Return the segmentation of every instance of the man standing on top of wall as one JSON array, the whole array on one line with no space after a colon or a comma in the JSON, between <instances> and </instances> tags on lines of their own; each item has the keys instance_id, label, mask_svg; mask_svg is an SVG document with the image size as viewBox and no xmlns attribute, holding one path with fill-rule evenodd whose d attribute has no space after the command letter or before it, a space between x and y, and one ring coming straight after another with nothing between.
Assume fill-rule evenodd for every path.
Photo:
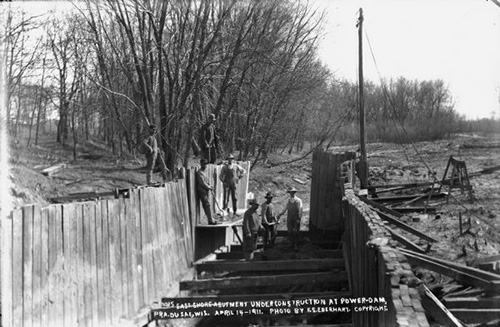
<instances>
[{"instance_id":1,"label":"man standing on top of wall","mask_svg":"<svg viewBox=\"0 0 500 327\"><path fill-rule=\"evenodd\" d=\"M231 196L233 208L233 213L236 218L237 214L237 208L236 187L238 182L243 176L247 172L242 167L235 163L233 163L234 157L231 153L227 158L227 163L224 164L221 170L220 179L223 184L224 189L223 194L223 210L229 210L228 206L229 200L229 196Z\"/></svg>"},{"instance_id":2,"label":"man standing on top of wall","mask_svg":"<svg viewBox=\"0 0 500 327\"><path fill-rule=\"evenodd\" d=\"M210 180L208 176L206 168L207 166L207 160L203 158L200 161L201 168L196 172L196 176L198 196L202 204L205 214L207 217L209 225L216 225L217 223L212 217L211 206L209 200L209 192L214 189L210 184Z\"/></svg>"},{"instance_id":3,"label":"man standing on top of wall","mask_svg":"<svg viewBox=\"0 0 500 327\"><path fill-rule=\"evenodd\" d=\"M156 160L158 155L159 150L157 142L156 137L157 130L155 125L149 125L148 133L140 145L138 149L139 153L145 154L147 162L146 165L146 179L148 185L152 185L152 177Z\"/></svg>"},{"instance_id":4,"label":"man standing on top of wall","mask_svg":"<svg viewBox=\"0 0 500 327\"><path fill-rule=\"evenodd\" d=\"M201 156L206 159L209 164L214 164L216 160L216 152L218 145L218 136L216 130L215 123L216 119L214 114L209 114L207 121L202 127L200 131L199 139L199 143L201 147L201 152L202 150Z\"/></svg>"},{"instance_id":5,"label":"man standing on top of wall","mask_svg":"<svg viewBox=\"0 0 500 327\"><path fill-rule=\"evenodd\" d=\"M287 223L288 235L293 246L294 250L298 250L298 242L300 226L300 222L303 214L303 209L302 200L295 195L297 190L293 187L286 192L290 194L290 197L284 209L278 216L279 221L280 217L288 211L287 219Z\"/></svg>"}]
</instances>

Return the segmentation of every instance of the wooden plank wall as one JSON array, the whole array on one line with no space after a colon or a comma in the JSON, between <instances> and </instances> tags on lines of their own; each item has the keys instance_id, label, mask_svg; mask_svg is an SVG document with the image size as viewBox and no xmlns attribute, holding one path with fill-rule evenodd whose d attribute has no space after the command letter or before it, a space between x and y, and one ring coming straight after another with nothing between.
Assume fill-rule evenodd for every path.
<instances>
[{"instance_id":1,"label":"wooden plank wall","mask_svg":"<svg viewBox=\"0 0 500 327\"><path fill-rule=\"evenodd\" d=\"M324 234L327 230L329 235L333 234L340 236L344 229L344 222L342 216L342 188L340 176L341 172L341 164L345 161L353 159L356 153L350 152L336 154L324 152L321 148L313 152L312 177L311 186L309 231L312 233L319 233Z\"/></svg>"},{"instance_id":2,"label":"wooden plank wall","mask_svg":"<svg viewBox=\"0 0 500 327\"><path fill-rule=\"evenodd\" d=\"M51 205L44 208L31 205L13 210L10 217L2 220L2 326L117 326L121 317L132 318L142 308L159 299L162 294L166 294L191 266L194 258L192 237L194 228L191 222L187 184L185 179L168 183L164 187L131 189L129 198L114 199L89 202Z\"/></svg>"}]
</instances>

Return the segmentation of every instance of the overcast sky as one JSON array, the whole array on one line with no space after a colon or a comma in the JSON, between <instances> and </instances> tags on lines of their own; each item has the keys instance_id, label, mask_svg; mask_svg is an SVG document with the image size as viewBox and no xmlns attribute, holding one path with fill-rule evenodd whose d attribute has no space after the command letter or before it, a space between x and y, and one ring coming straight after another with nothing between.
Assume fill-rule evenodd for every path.
<instances>
[{"instance_id":1,"label":"overcast sky","mask_svg":"<svg viewBox=\"0 0 500 327\"><path fill-rule=\"evenodd\" d=\"M364 36L363 43L364 73L365 79L379 83L380 78L402 77L419 80L442 79L447 83L455 103L456 110L469 118L491 117L492 112L496 112L496 117L500 118L500 8L494 2L485 0L305 0L326 11L325 36L321 43L320 56L324 63L339 77L355 82L358 74L358 37L356 25L359 8L363 8L364 16ZM64 8L60 2L39 1L35 2L26 1L32 11L43 11L55 5L60 10ZM374 61L370 48L370 44L373 51Z\"/></svg>"},{"instance_id":2,"label":"overcast sky","mask_svg":"<svg viewBox=\"0 0 500 327\"><path fill-rule=\"evenodd\" d=\"M364 33L363 43L364 73L365 78L378 83L380 79L376 66L383 78L398 77L421 80L442 79L447 83L454 99L456 111L470 118L491 117L492 110L500 118L500 8L493 1L478 0L313 0L311 4L326 9L328 22L325 26L325 37L321 44L320 55L322 60L340 77L353 81L357 81L358 61L358 37L356 25L359 8L363 8L365 20L363 25ZM368 40L372 48L375 61L372 57Z\"/></svg>"}]
</instances>

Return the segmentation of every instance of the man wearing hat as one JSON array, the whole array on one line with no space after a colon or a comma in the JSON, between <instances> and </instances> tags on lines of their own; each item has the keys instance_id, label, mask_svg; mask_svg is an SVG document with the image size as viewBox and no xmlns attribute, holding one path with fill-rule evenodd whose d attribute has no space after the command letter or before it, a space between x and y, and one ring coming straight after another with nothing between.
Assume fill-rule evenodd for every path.
<instances>
[{"instance_id":1,"label":"man wearing hat","mask_svg":"<svg viewBox=\"0 0 500 327\"><path fill-rule=\"evenodd\" d=\"M265 196L266 202L262 203L261 210L262 224L264 228L264 248L270 248L274 247L275 240L277 233L276 231L278 222L276 217L274 214L274 207L272 203L273 196L271 192L267 192Z\"/></svg>"},{"instance_id":2,"label":"man wearing hat","mask_svg":"<svg viewBox=\"0 0 500 327\"><path fill-rule=\"evenodd\" d=\"M199 143L201 147L202 153L201 152L202 158L206 159L208 163L214 164L216 160L216 151L218 144L218 135L216 134L216 130L215 123L216 119L214 114L209 114L207 121L202 127L200 131L199 139Z\"/></svg>"},{"instance_id":3,"label":"man wearing hat","mask_svg":"<svg viewBox=\"0 0 500 327\"><path fill-rule=\"evenodd\" d=\"M231 153L227 158L227 162L223 166L219 178L223 184L224 188L223 197L223 210L228 209L229 196L231 196L233 208L233 213L236 217L237 208L236 187L239 180L246 172L239 164L233 163L234 157Z\"/></svg>"},{"instance_id":4,"label":"man wearing hat","mask_svg":"<svg viewBox=\"0 0 500 327\"><path fill-rule=\"evenodd\" d=\"M287 219L287 224L288 234L294 250L298 250L298 240L300 227L300 223L303 213L303 209L302 200L295 195L297 190L293 187L286 192L290 194L290 197L284 209L278 216L278 221L282 215L288 212Z\"/></svg>"},{"instance_id":5,"label":"man wearing hat","mask_svg":"<svg viewBox=\"0 0 500 327\"><path fill-rule=\"evenodd\" d=\"M253 253L257 248L258 232L263 228L259 221L259 217L257 213L257 210L259 206L258 202L254 198L248 201L250 208L245 211L242 226L243 234L244 238L243 243L244 258L247 260L251 260L253 257Z\"/></svg>"},{"instance_id":6,"label":"man wearing hat","mask_svg":"<svg viewBox=\"0 0 500 327\"><path fill-rule=\"evenodd\" d=\"M147 184L150 185L153 183L151 181L157 157L159 150L157 142L156 137L157 130L155 125L149 125L148 133L147 135L141 144L138 151L146 155L146 161L147 159L146 168L146 176Z\"/></svg>"},{"instance_id":7,"label":"man wearing hat","mask_svg":"<svg viewBox=\"0 0 500 327\"><path fill-rule=\"evenodd\" d=\"M206 168L207 166L207 160L203 158L200 161L201 168L196 172L196 176L198 196L202 204L203 208L208 220L209 225L214 225L218 223L212 218L212 214L211 207L209 200L209 192L213 189L210 184L210 180L208 176Z\"/></svg>"}]
</instances>

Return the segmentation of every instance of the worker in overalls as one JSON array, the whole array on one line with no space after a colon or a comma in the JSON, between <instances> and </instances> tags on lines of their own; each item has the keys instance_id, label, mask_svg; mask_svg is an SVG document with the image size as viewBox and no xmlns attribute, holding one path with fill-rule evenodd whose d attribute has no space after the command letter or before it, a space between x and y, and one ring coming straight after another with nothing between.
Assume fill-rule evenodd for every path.
<instances>
[{"instance_id":1,"label":"worker in overalls","mask_svg":"<svg viewBox=\"0 0 500 327\"><path fill-rule=\"evenodd\" d=\"M237 206L236 189L239 179L241 179L246 172L241 166L233 162L234 157L231 153L227 158L227 162L223 166L219 178L223 184L223 210L228 210L229 198L231 196L232 203L233 209L233 213L236 218L237 214Z\"/></svg>"},{"instance_id":2,"label":"worker in overalls","mask_svg":"<svg viewBox=\"0 0 500 327\"><path fill-rule=\"evenodd\" d=\"M294 250L298 250L298 245L300 225L301 220L303 213L303 207L302 200L296 196L297 189L292 188L287 191L290 196L284 209L278 216L278 219L287 212L287 226L288 234L289 238Z\"/></svg>"}]
</instances>

